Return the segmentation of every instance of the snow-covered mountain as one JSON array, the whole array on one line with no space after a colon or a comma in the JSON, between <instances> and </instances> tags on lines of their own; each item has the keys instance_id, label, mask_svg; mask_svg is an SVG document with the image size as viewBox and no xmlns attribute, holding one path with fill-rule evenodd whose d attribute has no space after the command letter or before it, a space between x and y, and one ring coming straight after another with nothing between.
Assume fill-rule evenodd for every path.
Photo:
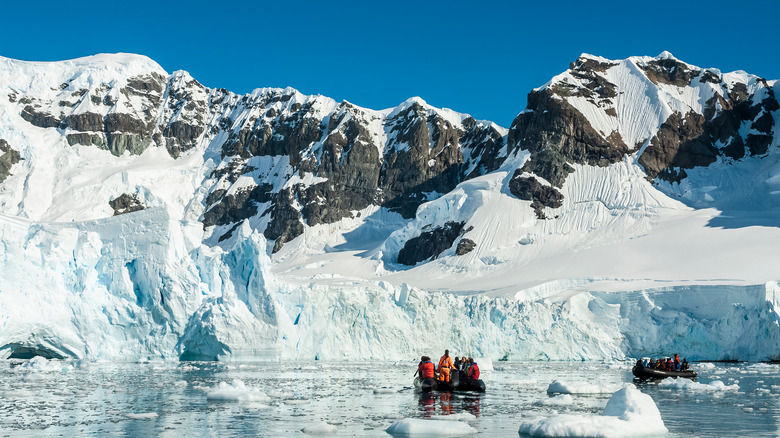
<instances>
[{"instance_id":1,"label":"snow-covered mountain","mask_svg":"<svg viewBox=\"0 0 780 438\"><path fill-rule=\"evenodd\" d=\"M395 108L378 111L288 89L258 89L246 96L202 86L185 71L169 74L145 56L116 54L46 64L0 59L0 356L48 355L96 358L275 359L398 357L444 348L476 355L536 359L595 359L686 350L688 357L757 359L780 358L777 299L780 292L780 138L776 131L780 110L774 91L776 83L743 72L723 73L686 64L666 52L656 57L636 57L615 61L583 54L568 70L529 94L528 104L508 129L411 98Z\"/></svg>"}]
</instances>

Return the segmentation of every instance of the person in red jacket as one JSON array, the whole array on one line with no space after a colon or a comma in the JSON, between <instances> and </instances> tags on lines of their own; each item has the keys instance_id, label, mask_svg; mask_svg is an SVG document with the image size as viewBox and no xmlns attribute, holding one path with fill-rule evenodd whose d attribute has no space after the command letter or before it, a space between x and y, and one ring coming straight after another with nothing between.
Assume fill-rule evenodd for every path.
<instances>
[{"instance_id":1,"label":"person in red jacket","mask_svg":"<svg viewBox=\"0 0 780 438\"><path fill-rule=\"evenodd\" d=\"M421 380L432 378L434 378L435 372L435 367L431 360L428 356L422 356L421 361L418 367L418 371Z\"/></svg>"},{"instance_id":2,"label":"person in red jacket","mask_svg":"<svg viewBox=\"0 0 780 438\"><path fill-rule=\"evenodd\" d=\"M479 379L480 373L480 371L477 363L471 358L468 359L470 364L468 368L467 376L472 379L476 379L475 380Z\"/></svg>"}]
</instances>

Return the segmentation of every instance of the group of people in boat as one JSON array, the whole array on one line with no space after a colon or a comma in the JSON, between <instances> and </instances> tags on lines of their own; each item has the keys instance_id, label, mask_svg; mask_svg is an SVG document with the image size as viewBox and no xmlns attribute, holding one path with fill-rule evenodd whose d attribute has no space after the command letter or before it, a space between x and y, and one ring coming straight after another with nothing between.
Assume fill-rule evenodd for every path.
<instances>
[{"instance_id":1,"label":"group of people in boat","mask_svg":"<svg viewBox=\"0 0 780 438\"><path fill-rule=\"evenodd\" d=\"M438 367L433 364L430 357L426 356L422 356L416 374L419 373L421 380L433 378L443 382L450 382L451 378L451 372L455 371L464 373L467 378L474 379L479 379L480 373L478 364L470 357L456 357L455 360L449 355L449 350L445 350L444 354L440 359L438 363Z\"/></svg>"},{"instance_id":2,"label":"group of people in boat","mask_svg":"<svg viewBox=\"0 0 780 438\"><path fill-rule=\"evenodd\" d=\"M648 362L647 358L643 360L642 359L638 360L637 365L641 365L645 368L655 369L665 371L688 371L690 366L686 357L681 362L678 354L674 354L674 359L668 357L664 358L660 358L657 360L650 358Z\"/></svg>"}]
</instances>

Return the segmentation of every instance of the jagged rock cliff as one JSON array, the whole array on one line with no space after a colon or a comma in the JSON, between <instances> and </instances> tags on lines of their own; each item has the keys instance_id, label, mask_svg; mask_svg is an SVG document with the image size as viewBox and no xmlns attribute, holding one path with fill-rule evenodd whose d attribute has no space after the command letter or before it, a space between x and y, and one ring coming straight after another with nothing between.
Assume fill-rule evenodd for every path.
<instances>
[{"instance_id":1,"label":"jagged rock cliff","mask_svg":"<svg viewBox=\"0 0 780 438\"><path fill-rule=\"evenodd\" d=\"M570 65L570 69L529 94L527 107L513 122L508 135L509 149L523 149L531 152L531 158L513 178L528 178L523 173L531 173L541 177L554 187L560 188L573 170L572 163L603 167L623 160L625 155L633 155L649 179L677 182L686 177L686 169L708 166L718 160L738 160L744 157L765 155L773 140L775 121L772 114L780 108L774 92L774 83L742 72L723 74L715 69L703 69L681 62L666 52L656 58L640 57L619 61L584 55Z\"/></svg>"}]
</instances>

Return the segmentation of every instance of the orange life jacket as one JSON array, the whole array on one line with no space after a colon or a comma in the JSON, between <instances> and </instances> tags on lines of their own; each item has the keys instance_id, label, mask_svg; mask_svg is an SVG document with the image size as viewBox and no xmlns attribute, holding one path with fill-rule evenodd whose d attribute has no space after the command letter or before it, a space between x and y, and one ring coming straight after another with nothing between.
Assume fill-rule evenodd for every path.
<instances>
[{"instance_id":1,"label":"orange life jacket","mask_svg":"<svg viewBox=\"0 0 780 438\"><path fill-rule=\"evenodd\" d=\"M439 370L443 367L450 368L450 369L454 368L453 359L449 356L442 356L439 362Z\"/></svg>"}]
</instances>

